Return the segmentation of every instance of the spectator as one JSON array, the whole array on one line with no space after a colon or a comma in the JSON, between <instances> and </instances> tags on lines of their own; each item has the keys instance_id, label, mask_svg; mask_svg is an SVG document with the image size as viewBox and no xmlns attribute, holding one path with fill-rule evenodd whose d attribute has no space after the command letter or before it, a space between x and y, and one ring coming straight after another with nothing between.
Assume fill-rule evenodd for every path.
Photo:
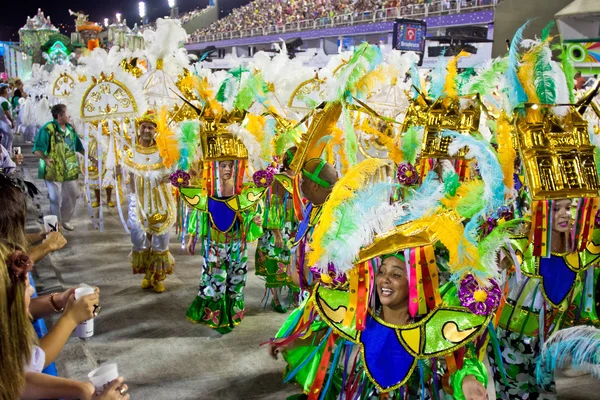
<instances>
[{"instance_id":1,"label":"spectator","mask_svg":"<svg viewBox=\"0 0 600 400\"><path fill-rule=\"evenodd\" d=\"M29 303L33 289L29 283L28 274L32 268L33 262L20 247L1 241L0 246L0 347L2 351L0 355L0 398L7 399L27 398L31 399L54 398L69 398L92 399L94 388L90 383L54 377L37 372L45 362L43 351L35 345L36 341L35 333L30 322ZM98 398L105 400L128 399L127 387L121 378L111 384Z\"/></svg>"},{"instance_id":2,"label":"spectator","mask_svg":"<svg viewBox=\"0 0 600 400\"><path fill-rule=\"evenodd\" d=\"M7 85L2 85L0 88L0 106L3 108L0 111L0 133L2 136L1 145L12 155L12 147L14 136L13 127L14 129L14 124L11 105L8 99L9 97L9 91Z\"/></svg>"}]
</instances>

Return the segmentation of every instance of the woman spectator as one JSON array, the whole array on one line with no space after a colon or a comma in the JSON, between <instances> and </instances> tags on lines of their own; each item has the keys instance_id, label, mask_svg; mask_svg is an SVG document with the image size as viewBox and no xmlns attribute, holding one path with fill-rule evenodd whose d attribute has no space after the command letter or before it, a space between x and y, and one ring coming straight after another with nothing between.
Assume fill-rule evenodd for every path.
<instances>
[{"instance_id":1,"label":"woman spectator","mask_svg":"<svg viewBox=\"0 0 600 400\"><path fill-rule=\"evenodd\" d=\"M52 232L48 234L44 232L30 235L25 234L26 213L26 198L20 187L11 179L4 174L0 174L0 225L0 238L18 248L27 250L33 263L49 253L63 247L67 243L60 232ZM40 346L46 354L44 367L49 365L63 348L71 333L78 324L94 317L94 312L99 299L98 293L82 297L82 299L74 300L74 288L61 293L54 293L50 295L34 299L31 303L31 309L33 317L40 318L56 312L64 312L53 328L47 335L40 339ZM38 240L44 238L41 244L28 249L32 240Z\"/></svg>"},{"instance_id":2,"label":"woman spectator","mask_svg":"<svg viewBox=\"0 0 600 400\"><path fill-rule=\"evenodd\" d=\"M30 322L29 303L33 290L29 283L28 274L34 262L17 246L0 240L0 389L0 400L56 398L72 399L77 398L86 400L94 398L94 387L89 383L54 377L35 372L44 364L44 355L42 350L36 346L36 337ZM95 399L102 400L130 399L126 393L127 387L121 377Z\"/></svg>"}]
</instances>

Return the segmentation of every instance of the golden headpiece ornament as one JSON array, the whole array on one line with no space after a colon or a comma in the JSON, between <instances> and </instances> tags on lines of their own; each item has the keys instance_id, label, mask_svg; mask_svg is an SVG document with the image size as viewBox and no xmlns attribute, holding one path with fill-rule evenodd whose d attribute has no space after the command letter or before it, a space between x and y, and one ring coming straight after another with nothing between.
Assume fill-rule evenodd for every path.
<instances>
[{"instance_id":1,"label":"golden headpiece ornament","mask_svg":"<svg viewBox=\"0 0 600 400\"><path fill-rule=\"evenodd\" d=\"M207 113L202 113L202 117L204 130L200 135L203 161L219 161L229 159L248 159L248 151L240 139L233 134L230 128L234 124L240 124L244 119L246 115L245 111L235 109L230 112L224 111L215 117Z\"/></svg>"},{"instance_id":2,"label":"golden headpiece ornament","mask_svg":"<svg viewBox=\"0 0 600 400\"><path fill-rule=\"evenodd\" d=\"M420 119L419 115L426 110L426 118L424 128L423 145L420 158L450 159L448 158L463 159L468 149L461 149L455 156L450 156L448 152L448 148L452 140L450 136L443 136L442 133L447 130L454 131L463 134L469 135L478 131L482 111L484 107L480 99L479 94L475 95L466 97L441 98L435 101L431 106L427 107L425 101L416 101L415 105L418 109L414 111L416 119ZM403 131L407 130L409 126L405 126Z\"/></svg>"},{"instance_id":3,"label":"golden headpiece ornament","mask_svg":"<svg viewBox=\"0 0 600 400\"><path fill-rule=\"evenodd\" d=\"M145 122L150 123L156 126L158 125L158 114L153 110L147 110L141 117L136 120L138 127L143 123Z\"/></svg>"},{"instance_id":4,"label":"golden headpiece ornament","mask_svg":"<svg viewBox=\"0 0 600 400\"><path fill-rule=\"evenodd\" d=\"M551 105L527 104L524 114L517 116L516 127L520 151L527 178L527 183L533 200L545 200L570 198L597 197L600 186L594 155L595 146L590 143L587 122L574 106L559 106L568 108L566 115L559 119Z\"/></svg>"}]
</instances>

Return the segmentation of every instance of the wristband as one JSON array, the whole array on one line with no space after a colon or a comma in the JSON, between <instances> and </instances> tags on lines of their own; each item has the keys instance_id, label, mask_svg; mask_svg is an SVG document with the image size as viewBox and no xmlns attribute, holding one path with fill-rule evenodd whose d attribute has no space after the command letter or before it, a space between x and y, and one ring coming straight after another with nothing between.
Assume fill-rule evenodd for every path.
<instances>
[{"instance_id":1,"label":"wristband","mask_svg":"<svg viewBox=\"0 0 600 400\"><path fill-rule=\"evenodd\" d=\"M487 370L483 363L477 359L473 358L468 358L464 360L463 367L455 372L450 378L451 385L454 390L454 400L466 400L462 389L463 382L466 376L471 375L473 376L487 388L488 378Z\"/></svg>"},{"instance_id":2,"label":"wristband","mask_svg":"<svg viewBox=\"0 0 600 400\"><path fill-rule=\"evenodd\" d=\"M49 297L50 304L55 313L59 313L65 310L63 309L65 308L59 308L56 304L54 300L54 295L55 297L56 293L52 293Z\"/></svg>"}]
</instances>

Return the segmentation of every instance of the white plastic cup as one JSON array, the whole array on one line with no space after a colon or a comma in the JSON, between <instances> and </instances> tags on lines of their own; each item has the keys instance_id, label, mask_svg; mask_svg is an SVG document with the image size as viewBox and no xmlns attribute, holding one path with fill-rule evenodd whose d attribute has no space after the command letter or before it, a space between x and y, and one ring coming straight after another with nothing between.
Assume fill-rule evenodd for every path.
<instances>
[{"instance_id":1,"label":"white plastic cup","mask_svg":"<svg viewBox=\"0 0 600 400\"><path fill-rule=\"evenodd\" d=\"M22 154L22 150L21 147L15 146L13 146L13 149L14 155L18 155Z\"/></svg>"},{"instance_id":2,"label":"white plastic cup","mask_svg":"<svg viewBox=\"0 0 600 400\"><path fill-rule=\"evenodd\" d=\"M53 215L48 215L43 217L44 227L45 231L47 232L58 231L58 221L57 216Z\"/></svg>"},{"instance_id":3,"label":"white plastic cup","mask_svg":"<svg viewBox=\"0 0 600 400\"><path fill-rule=\"evenodd\" d=\"M83 322L77 325L75 332L77 337L82 338L88 338L93 336L94 332L94 318ZM93 287L85 286L83 287L78 287L75 291L75 300L80 299L81 297L95 293L95 289Z\"/></svg>"},{"instance_id":4,"label":"white plastic cup","mask_svg":"<svg viewBox=\"0 0 600 400\"><path fill-rule=\"evenodd\" d=\"M109 384L118 378L118 373L117 364L109 363L110 364L105 364L96 369L92 371L88 374L88 378L95 388L97 394L101 393Z\"/></svg>"}]
</instances>

